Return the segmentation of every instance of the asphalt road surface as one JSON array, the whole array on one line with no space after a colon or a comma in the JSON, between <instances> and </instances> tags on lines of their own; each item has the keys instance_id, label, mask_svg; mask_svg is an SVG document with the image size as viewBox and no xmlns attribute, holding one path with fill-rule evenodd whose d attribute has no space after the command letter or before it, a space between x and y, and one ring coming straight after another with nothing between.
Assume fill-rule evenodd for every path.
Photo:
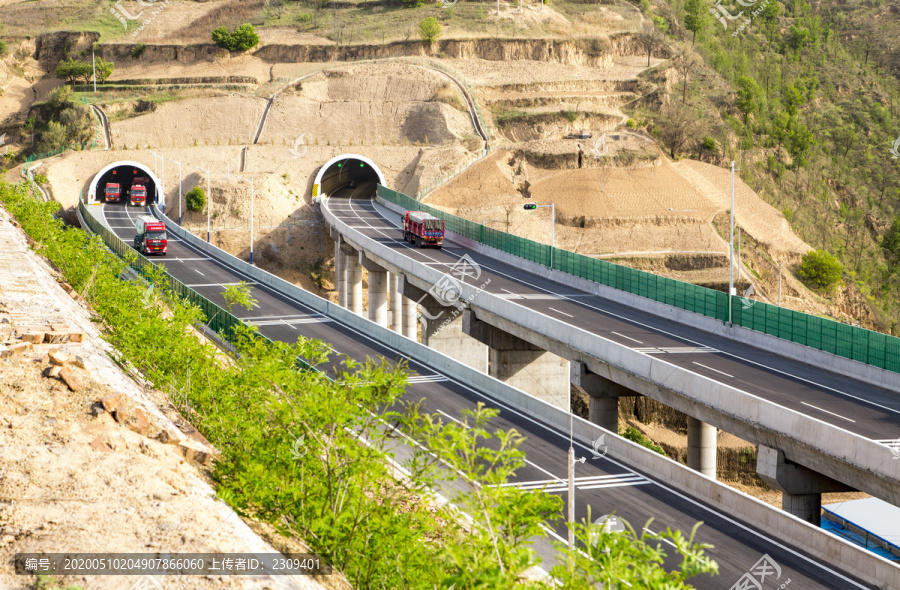
<instances>
[{"instance_id":1,"label":"asphalt road surface","mask_svg":"<svg viewBox=\"0 0 900 590\"><path fill-rule=\"evenodd\" d=\"M830 371L828 367L814 366L719 336L542 278L519 268L453 244L446 245L441 249L420 249L404 241L398 215L383 217L368 196L367 186L350 194L347 188L327 199L324 205L354 229L411 258L436 269L449 271L462 256L467 255L481 267L481 277L465 279L469 284L480 285L490 279L484 291L512 301L530 311L548 316L644 353L663 357L667 362L883 444L886 460L891 458L889 444L900 438L900 394Z\"/></svg>"},{"instance_id":2,"label":"asphalt road surface","mask_svg":"<svg viewBox=\"0 0 900 590\"><path fill-rule=\"evenodd\" d=\"M718 577L702 576L691 580L695 587L705 590L727 590L766 556L782 569L777 581L772 574L764 581L763 588L777 588L789 578L791 590L827 588L832 589L872 588L831 566L807 555L802 548L788 546L757 528L708 507L704 503L654 480L652 476L634 469L610 455L594 460L590 449L576 442L576 455L588 458L576 467L576 520L585 519L589 506L594 517L612 513L639 528L652 517L651 531L657 532L669 527L688 533L696 522L703 521L695 540L715 545L708 553L719 563L720 573ZM566 496L566 460L569 441L567 433L545 427L529 417L503 405L421 363L379 343L367 335L333 321L264 286L253 283L251 292L259 306L251 310L237 309L234 315L258 325L262 334L274 340L293 342L300 336L326 341L336 352L358 360L383 358L393 361L407 361L411 373L406 398L425 401L424 411L441 414L446 420L459 419L463 410L473 409L479 401L501 411L490 427L504 429L514 428L525 436L526 467L519 471L513 481L524 487L548 486L548 491ZM177 239L170 237L167 256L150 258L153 262L164 266L176 278L224 308L223 286L241 281L254 283L251 278ZM101 207L110 228L128 244L133 244L135 217L150 210L106 203ZM354 209L384 228L367 231L394 231L373 213L370 206L354 203ZM453 249L409 252L413 255L439 256L449 261L460 252ZM556 554L548 541L536 546L548 566ZM551 535L558 540L565 540L565 523L561 520L550 523ZM513 288L517 283L509 278L503 284ZM396 247L404 247L401 236ZM358 225L366 226L369 222L357 221Z\"/></svg>"}]
</instances>

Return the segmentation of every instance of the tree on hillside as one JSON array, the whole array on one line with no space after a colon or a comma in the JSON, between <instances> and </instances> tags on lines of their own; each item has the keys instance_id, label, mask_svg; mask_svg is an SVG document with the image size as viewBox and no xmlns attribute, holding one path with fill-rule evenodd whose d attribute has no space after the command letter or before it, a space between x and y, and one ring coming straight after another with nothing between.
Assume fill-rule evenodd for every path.
<instances>
[{"instance_id":1,"label":"tree on hillside","mask_svg":"<svg viewBox=\"0 0 900 590\"><path fill-rule=\"evenodd\" d=\"M191 211L196 212L203 210L206 204L206 194L203 188L199 186L195 186L186 193L185 198L187 208Z\"/></svg>"},{"instance_id":2,"label":"tree on hillside","mask_svg":"<svg viewBox=\"0 0 900 590\"><path fill-rule=\"evenodd\" d=\"M419 29L419 33L423 41L427 43L432 43L438 38L443 35L443 30L438 20L434 17L428 17L421 21L418 28Z\"/></svg>"},{"instance_id":3,"label":"tree on hillside","mask_svg":"<svg viewBox=\"0 0 900 590\"><path fill-rule=\"evenodd\" d=\"M882 240L882 247L893 261L900 261L900 217L894 218L894 220L889 230Z\"/></svg>"},{"instance_id":4,"label":"tree on hillside","mask_svg":"<svg viewBox=\"0 0 900 590\"><path fill-rule=\"evenodd\" d=\"M738 88L735 100L735 104L743 115L745 124L747 124L749 119L749 115L757 110L757 103L760 93L759 88L755 80L746 76L741 76L738 81Z\"/></svg>"},{"instance_id":5,"label":"tree on hillside","mask_svg":"<svg viewBox=\"0 0 900 590\"><path fill-rule=\"evenodd\" d=\"M234 32L230 34L226 27L222 26L215 29L212 33L212 40L217 45L231 51L246 51L256 46L259 42L259 38L252 25L248 23L245 23L236 28Z\"/></svg>"},{"instance_id":6,"label":"tree on hillside","mask_svg":"<svg viewBox=\"0 0 900 590\"><path fill-rule=\"evenodd\" d=\"M53 151L66 145L66 129L61 123L54 121L49 121L47 128L41 135L41 139L38 143L38 151L45 152Z\"/></svg>"},{"instance_id":7,"label":"tree on hillside","mask_svg":"<svg viewBox=\"0 0 900 590\"><path fill-rule=\"evenodd\" d=\"M64 79L68 82L74 84L78 78L86 76L90 78L92 69L90 64L70 58L68 61L60 61L56 68L56 77Z\"/></svg>"},{"instance_id":8,"label":"tree on hillside","mask_svg":"<svg viewBox=\"0 0 900 590\"><path fill-rule=\"evenodd\" d=\"M823 250L808 251L803 257L798 272L799 277L813 287L830 293L842 278L843 266L833 255Z\"/></svg>"},{"instance_id":9,"label":"tree on hillside","mask_svg":"<svg viewBox=\"0 0 900 590\"><path fill-rule=\"evenodd\" d=\"M657 121L659 135L669 150L671 158L675 159L677 153L690 139L701 135L702 131L699 127L701 123L695 111L685 106L670 102L661 113L661 118Z\"/></svg>"},{"instance_id":10,"label":"tree on hillside","mask_svg":"<svg viewBox=\"0 0 900 590\"><path fill-rule=\"evenodd\" d=\"M694 44L697 33L705 28L707 19L707 10L701 0L687 0L685 7L684 25L687 30L692 32L692 47Z\"/></svg>"},{"instance_id":11,"label":"tree on hillside","mask_svg":"<svg viewBox=\"0 0 900 590\"><path fill-rule=\"evenodd\" d=\"M792 24L787 39L787 45L795 51L795 59L800 60L802 51L814 43L814 38L809 29L805 27Z\"/></svg>"},{"instance_id":12,"label":"tree on hillside","mask_svg":"<svg viewBox=\"0 0 900 590\"><path fill-rule=\"evenodd\" d=\"M651 22L644 30L641 35L639 35L637 39L647 53L648 58L647 67L650 67L650 62L653 50L658 47L662 46L665 42L665 39L661 31L658 30Z\"/></svg>"},{"instance_id":13,"label":"tree on hillside","mask_svg":"<svg viewBox=\"0 0 900 590\"><path fill-rule=\"evenodd\" d=\"M792 159L792 167L796 170L806 165L806 157L812 146L816 143L812 133L808 127L798 121L794 118L790 118L786 130L785 147Z\"/></svg>"},{"instance_id":14,"label":"tree on hillside","mask_svg":"<svg viewBox=\"0 0 900 590\"><path fill-rule=\"evenodd\" d=\"M90 113L87 107L83 105L73 106L61 112L59 122L65 127L66 133L66 139L68 143L77 144L85 144L90 141L94 136L94 122Z\"/></svg>"},{"instance_id":15,"label":"tree on hillside","mask_svg":"<svg viewBox=\"0 0 900 590\"><path fill-rule=\"evenodd\" d=\"M95 60L96 79L98 83L102 83L106 81L112 73L114 69L114 63L98 57Z\"/></svg>"},{"instance_id":16,"label":"tree on hillside","mask_svg":"<svg viewBox=\"0 0 900 590\"><path fill-rule=\"evenodd\" d=\"M682 76L683 84L683 97L682 104L686 104L686 93L687 85L690 73L692 70L701 64L701 60L691 50L687 50L678 56L677 56L674 62L676 68Z\"/></svg>"},{"instance_id":17,"label":"tree on hillside","mask_svg":"<svg viewBox=\"0 0 900 590\"><path fill-rule=\"evenodd\" d=\"M768 33L767 38L770 49L774 33L777 28L780 9L779 3L775 0L770 0L763 10L760 14L761 19Z\"/></svg>"}]
</instances>

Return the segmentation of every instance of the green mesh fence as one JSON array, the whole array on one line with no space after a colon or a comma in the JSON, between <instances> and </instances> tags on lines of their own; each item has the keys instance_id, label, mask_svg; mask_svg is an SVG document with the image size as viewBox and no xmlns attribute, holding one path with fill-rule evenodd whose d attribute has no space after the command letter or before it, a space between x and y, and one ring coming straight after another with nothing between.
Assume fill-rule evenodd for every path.
<instances>
[{"instance_id":1,"label":"green mesh fence","mask_svg":"<svg viewBox=\"0 0 900 590\"><path fill-rule=\"evenodd\" d=\"M554 269L620 290L723 321L728 322L728 296L722 292L660 276L560 249L543 244L478 224L444 212L379 184L377 191L379 197L406 209L424 211L446 221L446 230L510 254ZM900 338L895 337L765 303L734 296L732 300L732 320L733 324L895 372L900 373Z\"/></svg>"}]
</instances>

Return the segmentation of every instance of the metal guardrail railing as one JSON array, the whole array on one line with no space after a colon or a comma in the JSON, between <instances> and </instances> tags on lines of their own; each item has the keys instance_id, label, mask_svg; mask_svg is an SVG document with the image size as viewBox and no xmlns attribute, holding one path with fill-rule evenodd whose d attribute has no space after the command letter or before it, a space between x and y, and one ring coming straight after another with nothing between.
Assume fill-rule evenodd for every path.
<instances>
[{"instance_id":1,"label":"metal guardrail railing","mask_svg":"<svg viewBox=\"0 0 900 590\"><path fill-rule=\"evenodd\" d=\"M379 185L376 194L387 201L410 210L421 210L445 220L448 231L535 263L581 278L725 322L728 322L728 295L722 292L627 267L547 245L475 223L424 204L413 198ZM744 299L732 295L732 324L894 372L900 373L900 338L758 301L747 306Z\"/></svg>"}]
</instances>

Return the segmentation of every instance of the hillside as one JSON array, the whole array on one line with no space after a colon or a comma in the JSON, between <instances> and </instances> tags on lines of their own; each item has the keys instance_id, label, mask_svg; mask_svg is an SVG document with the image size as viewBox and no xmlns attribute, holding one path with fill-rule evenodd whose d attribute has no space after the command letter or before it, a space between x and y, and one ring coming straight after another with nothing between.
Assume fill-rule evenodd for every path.
<instances>
[{"instance_id":1,"label":"hillside","mask_svg":"<svg viewBox=\"0 0 900 590\"><path fill-rule=\"evenodd\" d=\"M672 153L723 164L732 159L740 162L741 176L759 195L784 213L794 230L811 246L831 252L843 262L845 285L830 300L841 301L847 317L884 332L894 330L900 311L900 275L896 264L898 251L883 247L883 237L897 218L900 199L898 161L889 150L900 131L898 123L898 82L890 60L876 59L853 30L867 21L873 42L880 21L887 30L896 19L891 10L867 10L858 5L847 14L844 3L770 2L732 22L714 20L698 3L677 1L653 3L652 11L659 16L679 54L665 73L673 90L654 104L636 109L635 114L651 121L649 128ZM735 3L722 4L730 15L740 15L741 7Z\"/></svg>"}]
</instances>

